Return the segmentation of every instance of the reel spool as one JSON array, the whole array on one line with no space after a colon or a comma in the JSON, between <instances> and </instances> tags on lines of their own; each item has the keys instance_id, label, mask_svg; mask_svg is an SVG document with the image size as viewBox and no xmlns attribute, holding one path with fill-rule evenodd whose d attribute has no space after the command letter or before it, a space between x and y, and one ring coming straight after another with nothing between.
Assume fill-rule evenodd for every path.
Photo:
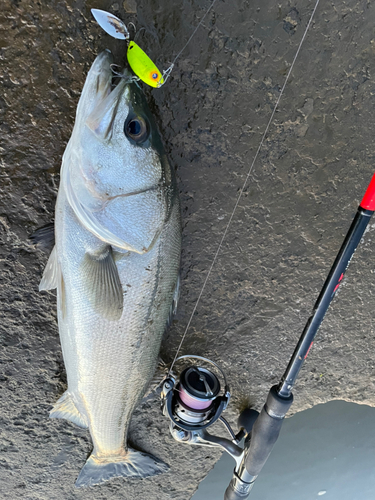
<instances>
[{"instance_id":1,"label":"reel spool","mask_svg":"<svg viewBox=\"0 0 375 500\"><path fill-rule=\"evenodd\" d=\"M203 357L186 355L177 358L176 362L183 359L197 359L213 365L221 374L224 380L224 394L220 395L221 385L218 376L210 370L199 366L192 365L183 370L179 377L168 376L163 382L162 397L162 406L163 414L169 417L174 425L186 431L194 431L204 429L211 425L218 420L222 413L228 405L230 396L229 387L224 372L213 362Z\"/></svg>"}]
</instances>

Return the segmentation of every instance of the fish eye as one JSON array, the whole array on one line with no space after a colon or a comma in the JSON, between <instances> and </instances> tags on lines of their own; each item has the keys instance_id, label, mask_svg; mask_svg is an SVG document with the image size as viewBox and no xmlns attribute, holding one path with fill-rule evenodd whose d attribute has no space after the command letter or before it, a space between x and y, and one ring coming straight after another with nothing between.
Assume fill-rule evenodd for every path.
<instances>
[{"instance_id":1,"label":"fish eye","mask_svg":"<svg viewBox=\"0 0 375 500\"><path fill-rule=\"evenodd\" d=\"M139 116L132 116L126 120L124 127L124 132L126 136L137 144L141 144L145 142L148 138L150 133L148 124L145 119Z\"/></svg>"}]
</instances>

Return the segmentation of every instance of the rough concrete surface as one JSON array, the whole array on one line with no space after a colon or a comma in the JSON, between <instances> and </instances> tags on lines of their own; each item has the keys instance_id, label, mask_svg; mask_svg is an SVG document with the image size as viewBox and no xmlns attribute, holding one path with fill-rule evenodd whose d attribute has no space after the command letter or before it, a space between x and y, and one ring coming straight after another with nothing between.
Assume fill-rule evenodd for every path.
<instances>
[{"instance_id":1,"label":"rough concrete surface","mask_svg":"<svg viewBox=\"0 0 375 500\"><path fill-rule=\"evenodd\" d=\"M126 481L118 479L94 489L76 490L73 484L91 449L89 434L66 421L48 420L48 411L67 386L58 337L54 293L38 293L37 288L47 257L28 243L28 235L53 218L61 157L72 130L76 105L87 72L97 52L110 47L120 65L125 61L125 45L107 36L95 23L89 11L93 7L109 10L141 29L137 41L165 69L194 29L209 3L203 0L90 1L2 0L0 5L1 149L1 268L0 377L1 391L0 466L1 498L46 499L188 499L221 454L214 450L177 444L168 433L168 421L161 416L157 398L141 404L133 418L129 439L138 447L157 455L172 466L167 474L151 479ZM374 170L375 38L375 3L365 0L321 1L263 147L259 155L182 348L181 352L205 355L222 365L230 381L233 397L226 416L234 425L240 407L249 402L259 409L271 385L279 380ZM183 220L182 287L178 314L163 342L163 358L171 361L185 328L300 41L315 3L309 0L218 0L164 87L146 91L179 181ZM374 221L364 237L297 382L292 413L336 398L374 406L374 262Z\"/></svg>"}]
</instances>

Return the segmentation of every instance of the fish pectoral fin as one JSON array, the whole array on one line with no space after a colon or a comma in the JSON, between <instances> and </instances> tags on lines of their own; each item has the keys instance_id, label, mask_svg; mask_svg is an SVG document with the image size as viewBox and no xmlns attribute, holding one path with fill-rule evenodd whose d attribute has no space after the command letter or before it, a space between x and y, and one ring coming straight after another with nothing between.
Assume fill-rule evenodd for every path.
<instances>
[{"instance_id":1,"label":"fish pectoral fin","mask_svg":"<svg viewBox=\"0 0 375 500\"><path fill-rule=\"evenodd\" d=\"M55 244L54 223L55 222L51 222L42 227L38 228L29 238L33 243L38 248L48 254L51 252Z\"/></svg>"},{"instance_id":2,"label":"fish pectoral fin","mask_svg":"<svg viewBox=\"0 0 375 500\"><path fill-rule=\"evenodd\" d=\"M78 426L84 428L89 428L85 417L81 415L74 402L70 394L66 391L60 399L56 403L50 413L50 418L60 418L68 420L74 423Z\"/></svg>"},{"instance_id":3,"label":"fish pectoral fin","mask_svg":"<svg viewBox=\"0 0 375 500\"><path fill-rule=\"evenodd\" d=\"M155 457L147 453L128 448L122 455L107 457L109 458L100 458L92 454L87 461L80 473L75 484L76 487L84 487L97 485L116 477L136 477L145 478L166 472L169 468L169 466Z\"/></svg>"},{"instance_id":4,"label":"fish pectoral fin","mask_svg":"<svg viewBox=\"0 0 375 500\"><path fill-rule=\"evenodd\" d=\"M39 291L46 290L50 290L56 288L58 284L58 280L60 275L60 267L58 263L57 256L56 246L55 245L47 262L46 266L43 273L42 279L39 285Z\"/></svg>"},{"instance_id":5,"label":"fish pectoral fin","mask_svg":"<svg viewBox=\"0 0 375 500\"><path fill-rule=\"evenodd\" d=\"M86 252L81 269L85 292L92 306L97 313L107 319L115 321L121 318L123 307L123 291L113 253L111 246L107 246L99 253L92 254Z\"/></svg>"}]
</instances>

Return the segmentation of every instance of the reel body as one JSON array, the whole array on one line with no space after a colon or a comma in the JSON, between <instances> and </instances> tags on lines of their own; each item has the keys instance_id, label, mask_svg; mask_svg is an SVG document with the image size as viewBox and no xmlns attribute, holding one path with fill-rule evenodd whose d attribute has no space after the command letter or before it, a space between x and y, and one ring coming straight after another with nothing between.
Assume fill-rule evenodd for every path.
<instances>
[{"instance_id":1,"label":"reel body","mask_svg":"<svg viewBox=\"0 0 375 500\"><path fill-rule=\"evenodd\" d=\"M222 389L218 376L212 371L201 366L191 365L184 369L179 376L170 375L163 381L161 396L163 414L170 419L170 432L175 440L182 443L222 448L236 460L236 471L240 466L244 451L238 444L248 433L251 426L242 426L239 432L235 435L228 422L221 416L229 403L230 393L224 372L214 362L199 356L182 356L175 361L191 358L213 365L223 378L224 388ZM207 428L219 420L223 423L231 437L230 439L212 435L207 432ZM254 409L254 414L259 415Z\"/></svg>"}]
</instances>

